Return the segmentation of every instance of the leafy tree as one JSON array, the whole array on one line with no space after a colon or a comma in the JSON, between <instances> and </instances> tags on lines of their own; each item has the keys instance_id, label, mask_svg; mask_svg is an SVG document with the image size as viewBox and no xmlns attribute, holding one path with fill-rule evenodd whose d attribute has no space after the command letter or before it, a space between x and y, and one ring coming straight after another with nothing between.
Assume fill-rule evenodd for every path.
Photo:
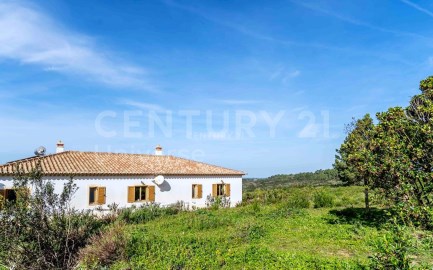
<instances>
[{"instance_id":1,"label":"leafy tree","mask_svg":"<svg viewBox=\"0 0 433 270\"><path fill-rule=\"evenodd\" d=\"M338 173L338 177L345 183L349 185L365 185L365 205L368 210L369 206L369 187L371 180L371 167L373 158L371 153L372 147L372 142L374 135L374 127L373 120L368 113L362 119L356 120L354 119L347 127L348 134L340 149L338 149L334 166Z\"/></svg>"},{"instance_id":2,"label":"leafy tree","mask_svg":"<svg viewBox=\"0 0 433 270\"><path fill-rule=\"evenodd\" d=\"M89 213L78 212L70 208L70 201L77 188L72 179L64 184L63 191L59 194L54 193L54 185L51 181L45 180L39 162L30 173L24 173L21 167L17 167L14 179L14 188L17 193L16 201L10 202L6 201L0 211L0 263L11 269L71 269L76 265L77 251L86 244L86 240L100 228L102 223ZM28 191L30 186L32 193Z\"/></svg>"},{"instance_id":3,"label":"leafy tree","mask_svg":"<svg viewBox=\"0 0 433 270\"><path fill-rule=\"evenodd\" d=\"M401 214L401 218L407 222L415 221L420 225L427 227L432 227L433 216L431 206L433 191L433 183L430 179L433 175L432 167L433 153L433 99L432 90L425 86L431 87L433 76L421 82L420 88L422 93L412 98L410 104L406 109L398 108L392 108L385 112L377 114L379 122L376 128L376 137L374 153L376 157L376 176L372 186L383 194L394 208Z\"/></svg>"},{"instance_id":4,"label":"leafy tree","mask_svg":"<svg viewBox=\"0 0 433 270\"><path fill-rule=\"evenodd\" d=\"M395 107L376 114L378 122L375 126L372 120L368 115L352 124L352 128L337 153L335 165L341 179L348 184L358 184L363 180L365 186L375 190L385 198L389 206L399 214L401 219L407 223L416 222L418 226L433 227L433 214L431 203L433 199L433 162L433 77L430 77L420 83L421 94L414 96L407 108ZM366 205L368 208L368 196L366 196Z\"/></svg>"}]
</instances>

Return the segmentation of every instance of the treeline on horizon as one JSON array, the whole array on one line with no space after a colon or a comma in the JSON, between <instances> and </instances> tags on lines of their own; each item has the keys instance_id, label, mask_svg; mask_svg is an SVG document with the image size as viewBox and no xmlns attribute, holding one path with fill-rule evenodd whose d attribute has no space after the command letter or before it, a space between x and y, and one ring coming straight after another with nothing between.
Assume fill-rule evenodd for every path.
<instances>
[{"instance_id":1,"label":"treeline on horizon","mask_svg":"<svg viewBox=\"0 0 433 270\"><path fill-rule=\"evenodd\" d=\"M337 170L333 169L325 169L323 170L318 170L314 172L305 172L293 174L280 174L268 177L269 178L261 178L257 179L249 178L244 179L243 184L243 189L246 191L251 191L259 188L264 189L278 188L294 186L301 186L310 185L314 186L329 185L338 185L343 183L339 179Z\"/></svg>"}]
</instances>

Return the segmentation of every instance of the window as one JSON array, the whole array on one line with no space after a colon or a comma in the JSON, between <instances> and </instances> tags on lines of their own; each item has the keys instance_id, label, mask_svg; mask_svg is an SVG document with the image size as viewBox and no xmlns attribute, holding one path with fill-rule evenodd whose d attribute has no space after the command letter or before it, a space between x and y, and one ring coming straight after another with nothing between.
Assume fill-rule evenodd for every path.
<instances>
[{"instance_id":1,"label":"window","mask_svg":"<svg viewBox=\"0 0 433 270\"><path fill-rule=\"evenodd\" d=\"M230 190L230 184L213 184L212 191L212 195L213 197L224 196L230 196L231 191Z\"/></svg>"},{"instance_id":2,"label":"window","mask_svg":"<svg viewBox=\"0 0 433 270\"><path fill-rule=\"evenodd\" d=\"M90 187L89 190L89 205L102 205L106 203L106 188L104 187Z\"/></svg>"},{"instance_id":3,"label":"window","mask_svg":"<svg viewBox=\"0 0 433 270\"><path fill-rule=\"evenodd\" d=\"M198 199L202 198L202 185L200 184L193 184L192 187L192 198L194 199Z\"/></svg>"},{"instance_id":4,"label":"window","mask_svg":"<svg viewBox=\"0 0 433 270\"><path fill-rule=\"evenodd\" d=\"M224 187L225 188L223 184L218 184L217 187L217 196L221 196L225 195L225 191Z\"/></svg>"},{"instance_id":5,"label":"window","mask_svg":"<svg viewBox=\"0 0 433 270\"><path fill-rule=\"evenodd\" d=\"M0 190L0 196L2 196L2 200L11 201L16 201L17 195L15 190L13 189L4 189Z\"/></svg>"},{"instance_id":6,"label":"window","mask_svg":"<svg viewBox=\"0 0 433 270\"><path fill-rule=\"evenodd\" d=\"M132 186L128 187L128 203L139 202L150 202L155 201L155 187L153 186L139 185L141 186Z\"/></svg>"},{"instance_id":7,"label":"window","mask_svg":"<svg viewBox=\"0 0 433 270\"><path fill-rule=\"evenodd\" d=\"M2 207L5 202L13 202L18 201L16 200L20 198L25 200L24 201L26 204L28 199L30 195L30 189L26 188L21 188L17 189L0 189L0 208Z\"/></svg>"},{"instance_id":8,"label":"window","mask_svg":"<svg viewBox=\"0 0 433 270\"><path fill-rule=\"evenodd\" d=\"M135 187L135 194L134 201L145 201L147 197L146 194L147 187L145 186L137 186L139 187Z\"/></svg>"}]
</instances>

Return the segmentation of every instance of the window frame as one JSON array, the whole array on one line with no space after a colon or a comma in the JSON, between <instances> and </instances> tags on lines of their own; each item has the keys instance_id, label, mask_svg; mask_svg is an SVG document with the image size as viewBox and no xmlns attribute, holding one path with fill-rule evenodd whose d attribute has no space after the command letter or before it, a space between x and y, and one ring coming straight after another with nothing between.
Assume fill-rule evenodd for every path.
<instances>
[{"instance_id":1,"label":"window frame","mask_svg":"<svg viewBox=\"0 0 433 270\"><path fill-rule=\"evenodd\" d=\"M100 203L101 190L99 189L104 188L105 190L105 191L103 195L104 196L106 197L106 188L107 187L103 186L92 185L88 187L88 191L87 202L89 206L96 206L105 205L106 203L106 198L104 198L104 203ZM91 204L90 199L91 189L95 189L95 191L94 202L92 203Z\"/></svg>"},{"instance_id":2,"label":"window frame","mask_svg":"<svg viewBox=\"0 0 433 270\"><path fill-rule=\"evenodd\" d=\"M192 184L192 199L202 199L202 194L203 190L202 192L203 185L201 184Z\"/></svg>"},{"instance_id":3,"label":"window frame","mask_svg":"<svg viewBox=\"0 0 433 270\"><path fill-rule=\"evenodd\" d=\"M229 183L216 183L212 184L212 193L211 193L213 197L223 197L221 196L231 197L231 184Z\"/></svg>"},{"instance_id":4,"label":"window frame","mask_svg":"<svg viewBox=\"0 0 433 270\"><path fill-rule=\"evenodd\" d=\"M17 197L17 193L14 188L2 188L4 189L0 189L6 193L3 194L5 194L2 199L4 202L9 201L16 201ZM16 195L13 196L16 197L12 200L8 199L8 195L10 191L14 191L12 192Z\"/></svg>"},{"instance_id":5,"label":"window frame","mask_svg":"<svg viewBox=\"0 0 433 270\"><path fill-rule=\"evenodd\" d=\"M98 199L98 187L96 186L89 186L88 193L88 203L90 206L97 205ZM94 200L94 202L90 202L91 192L92 189L95 189Z\"/></svg>"},{"instance_id":6,"label":"window frame","mask_svg":"<svg viewBox=\"0 0 433 270\"><path fill-rule=\"evenodd\" d=\"M142 185L140 186L134 186L134 202L148 202L149 200L149 189L147 185ZM139 188L139 198L137 201L136 197L137 193L136 192L137 188ZM142 198L142 192L143 188L145 192L145 196L144 201Z\"/></svg>"},{"instance_id":7,"label":"window frame","mask_svg":"<svg viewBox=\"0 0 433 270\"><path fill-rule=\"evenodd\" d=\"M224 196L225 196L226 192L225 194L225 184L217 184L217 197Z\"/></svg>"},{"instance_id":8,"label":"window frame","mask_svg":"<svg viewBox=\"0 0 433 270\"><path fill-rule=\"evenodd\" d=\"M155 186L151 185L131 185L133 186L128 186L127 201L129 203L138 203L153 202L157 201L155 199L156 193ZM135 200L136 196L136 188L145 189L145 198L144 200L138 199L140 200ZM130 198L130 191L131 187L133 190L133 198ZM141 197L141 193L142 195L141 191L139 197Z\"/></svg>"}]
</instances>

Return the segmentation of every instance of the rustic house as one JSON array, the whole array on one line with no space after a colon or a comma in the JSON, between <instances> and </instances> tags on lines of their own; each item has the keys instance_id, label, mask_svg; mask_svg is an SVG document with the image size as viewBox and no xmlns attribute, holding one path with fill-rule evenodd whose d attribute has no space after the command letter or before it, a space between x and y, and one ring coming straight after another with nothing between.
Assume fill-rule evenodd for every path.
<instances>
[{"instance_id":1,"label":"rustic house","mask_svg":"<svg viewBox=\"0 0 433 270\"><path fill-rule=\"evenodd\" d=\"M162 148L158 146L154 155L117 153L64 151L63 143L58 142L56 154L30 157L22 160L12 161L0 166L0 194L7 200L14 200L13 179L14 169L18 164L26 171L30 171L39 161L44 174L44 179L51 180L55 185L56 191L60 193L64 185L72 176L78 188L72 200L72 206L78 209L93 209L98 206L107 209L108 205L115 203L122 207L126 207L151 202L167 205L182 201L190 207L205 207L207 194L216 197L225 195L230 198L232 206L242 201L242 182L243 172L173 156L163 155Z\"/></svg>"}]
</instances>

